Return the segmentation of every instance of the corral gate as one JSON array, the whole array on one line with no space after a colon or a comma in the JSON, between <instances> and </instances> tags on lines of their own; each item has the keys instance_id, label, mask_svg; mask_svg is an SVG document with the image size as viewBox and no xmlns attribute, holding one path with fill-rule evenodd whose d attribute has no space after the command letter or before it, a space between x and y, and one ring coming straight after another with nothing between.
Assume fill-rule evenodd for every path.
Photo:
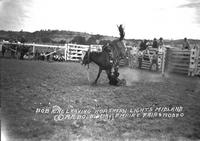
<instances>
[{"instance_id":1,"label":"corral gate","mask_svg":"<svg viewBox=\"0 0 200 141\"><path fill-rule=\"evenodd\" d=\"M138 50L136 51L134 56L129 61L129 66L132 67L138 67L138 63L140 63L141 68L146 69L150 69L150 66L152 62L151 60L152 54L150 53L154 50L157 50L158 52L158 63L159 71L163 73L161 74L164 74L164 72L175 72L179 73L188 74L189 76L200 75L200 47L196 45L192 45L194 46L189 50L182 49L170 47L164 47L162 51L160 51L156 49L149 48L147 51L143 52L142 58L139 51ZM144 59L147 58L146 60Z\"/></svg>"},{"instance_id":2,"label":"corral gate","mask_svg":"<svg viewBox=\"0 0 200 141\"><path fill-rule=\"evenodd\" d=\"M166 71L171 72L176 72L180 73L187 74L190 76L199 75L200 73L200 49L199 47L195 45L190 50L186 49L179 49L175 48L171 49L167 49L166 56L167 54L166 61Z\"/></svg>"}]
</instances>

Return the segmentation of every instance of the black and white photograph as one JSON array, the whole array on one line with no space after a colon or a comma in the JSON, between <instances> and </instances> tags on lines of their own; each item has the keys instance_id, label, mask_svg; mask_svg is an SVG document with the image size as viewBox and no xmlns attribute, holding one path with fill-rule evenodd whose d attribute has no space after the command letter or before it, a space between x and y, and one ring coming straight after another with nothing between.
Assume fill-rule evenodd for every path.
<instances>
[{"instance_id":1,"label":"black and white photograph","mask_svg":"<svg viewBox=\"0 0 200 141\"><path fill-rule=\"evenodd\" d=\"M0 97L1 141L200 141L200 0L0 0Z\"/></svg>"}]
</instances>

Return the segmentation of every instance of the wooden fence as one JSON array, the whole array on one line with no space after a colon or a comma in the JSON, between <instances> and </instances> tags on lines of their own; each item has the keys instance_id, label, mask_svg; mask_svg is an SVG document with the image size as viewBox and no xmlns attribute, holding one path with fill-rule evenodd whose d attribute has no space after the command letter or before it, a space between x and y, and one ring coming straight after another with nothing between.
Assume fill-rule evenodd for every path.
<instances>
[{"instance_id":1,"label":"wooden fence","mask_svg":"<svg viewBox=\"0 0 200 141\"><path fill-rule=\"evenodd\" d=\"M154 64L158 69L157 72L162 72L163 75L165 71L166 72L175 72L179 73L188 74L189 76L200 75L200 47L196 45L190 50L184 50L171 47L164 47L161 49L154 49L150 47L146 50L142 52L138 51L138 48L134 48L134 53L130 55L128 59L121 60L120 65L123 66L128 64L130 68L137 68L139 67L143 69L154 70L155 70ZM65 61L78 61L82 59L85 53L89 48L91 52L92 51L99 51L99 53L102 49L102 45L84 45L74 44L56 45L32 44L28 44L28 43L22 45L32 47L30 51L34 54L37 50L44 51L42 52L47 51L48 53L44 55L47 56L52 54L57 53L58 53L62 54ZM0 43L0 45L4 44L13 45L17 45L19 46L23 44L15 43L11 43L5 42L7 43ZM155 61L155 57L156 59L156 64Z\"/></svg>"},{"instance_id":2,"label":"wooden fence","mask_svg":"<svg viewBox=\"0 0 200 141\"><path fill-rule=\"evenodd\" d=\"M88 51L89 48L91 52L96 51L94 52L99 52L103 49L101 47L103 46L99 45L86 45L70 44L66 44L66 60L74 61L78 61L82 59L86 51Z\"/></svg>"},{"instance_id":3,"label":"wooden fence","mask_svg":"<svg viewBox=\"0 0 200 141\"><path fill-rule=\"evenodd\" d=\"M166 70L169 72L176 72L183 73L187 74L189 70L190 60L190 51L188 50L172 49L167 49L166 66Z\"/></svg>"},{"instance_id":4,"label":"wooden fence","mask_svg":"<svg viewBox=\"0 0 200 141\"><path fill-rule=\"evenodd\" d=\"M45 57L53 54L56 53L60 54L65 60L66 61L78 61L82 59L86 51L90 48L90 51L101 51L101 45L84 45L74 44L56 45L38 44L30 43L20 44L22 43L17 43L1 42L1 46L3 44L10 46L10 45L19 46L31 46L30 52L33 53L34 56L35 52L43 53ZM14 52L17 52L15 49ZM9 50L11 49L13 48L9 48Z\"/></svg>"},{"instance_id":5,"label":"wooden fence","mask_svg":"<svg viewBox=\"0 0 200 141\"><path fill-rule=\"evenodd\" d=\"M148 49L143 51L139 51L139 50L135 48L132 50L134 50L132 54L129 55L129 67L134 68L136 68L145 69L157 71L154 69L158 69L156 70L160 72L162 71L162 66L164 62L163 60L163 56L164 54L163 49L157 49L150 47L148 47Z\"/></svg>"},{"instance_id":6,"label":"wooden fence","mask_svg":"<svg viewBox=\"0 0 200 141\"><path fill-rule=\"evenodd\" d=\"M154 49L150 47L146 50L141 52L142 51L135 51L135 53L130 56L129 57L129 67L134 68L146 69L151 70L156 70L155 68L158 67L157 69L158 72L162 72L163 76L164 74L164 72L173 72L186 74L190 76L200 75L200 49L196 44L192 49L188 50L184 50L176 48L170 47L165 47L159 50L160 49ZM157 57L153 57L155 56L155 52L157 52ZM152 60L156 58L156 62Z\"/></svg>"},{"instance_id":7,"label":"wooden fence","mask_svg":"<svg viewBox=\"0 0 200 141\"><path fill-rule=\"evenodd\" d=\"M178 49L167 49L166 56L166 71L169 72L174 72L186 74L190 76L199 75L200 73L200 58L200 48L197 46L193 46L192 49L188 50Z\"/></svg>"}]
</instances>

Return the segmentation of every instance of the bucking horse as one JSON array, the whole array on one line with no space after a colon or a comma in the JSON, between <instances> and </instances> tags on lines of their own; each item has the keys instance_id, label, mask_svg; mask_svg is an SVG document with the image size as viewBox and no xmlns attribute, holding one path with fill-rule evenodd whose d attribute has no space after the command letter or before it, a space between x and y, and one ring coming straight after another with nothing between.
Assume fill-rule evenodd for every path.
<instances>
[{"instance_id":1,"label":"bucking horse","mask_svg":"<svg viewBox=\"0 0 200 141\"><path fill-rule=\"evenodd\" d=\"M82 63L84 65L88 65L88 68L91 62L93 62L99 66L99 71L97 77L94 82L93 84L96 84L99 78L102 71L103 70L105 70L106 73L111 85L117 85L119 84L119 80L118 78L119 74L118 71L119 63L120 59L122 59L126 57L126 48L124 42L123 42L125 34L122 25L118 26L118 27L120 35L120 38L111 42L112 43L107 44L102 47L102 52L91 52L90 49L88 50L83 58ZM114 69L114 72L111 71Z\"/></svg>"}]
</instances>

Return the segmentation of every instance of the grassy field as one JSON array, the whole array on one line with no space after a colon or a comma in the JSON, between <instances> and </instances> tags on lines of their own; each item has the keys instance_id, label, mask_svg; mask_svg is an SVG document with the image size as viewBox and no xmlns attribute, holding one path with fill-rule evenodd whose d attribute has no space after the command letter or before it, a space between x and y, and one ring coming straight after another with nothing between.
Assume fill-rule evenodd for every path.
<instances>
[{"instance_id":1,"label":"grassy field","mask_svg":"<svg viewBox=\"0 0 200 141\"><path fill-rule=\"evenodd\" d=\"M187 141L200 139L200 82L199 78L193 78L185 76L168 74L165 78L161 78L158 74L142 71L126 69L121 69L121 78L126 78L128 86L123 86L117 87L109 85L104 71L101 76L96 86L89 85L86 69L78 63L65 63L34 61L24 61L12 59L1 59L1 116L2 136L6 136L7 140L20 141L69 141L73 140L84 141L138 141L142 140L146 141L150 140L155 141ZM54 114L48 113L36 113L37 108L51 108L56 105L64 109L88 109L92 110L99 109L117 108L126 109L131 109L154 107L169 107L182 106L184 116L175 118L165 117L130 117L120 118L96 119L91 118L79 120L74 120L66 119L62 121L54 121ZM93 64L90 67L90 79L94 80L99 69Z\"/></svg>"}]
</instances>

